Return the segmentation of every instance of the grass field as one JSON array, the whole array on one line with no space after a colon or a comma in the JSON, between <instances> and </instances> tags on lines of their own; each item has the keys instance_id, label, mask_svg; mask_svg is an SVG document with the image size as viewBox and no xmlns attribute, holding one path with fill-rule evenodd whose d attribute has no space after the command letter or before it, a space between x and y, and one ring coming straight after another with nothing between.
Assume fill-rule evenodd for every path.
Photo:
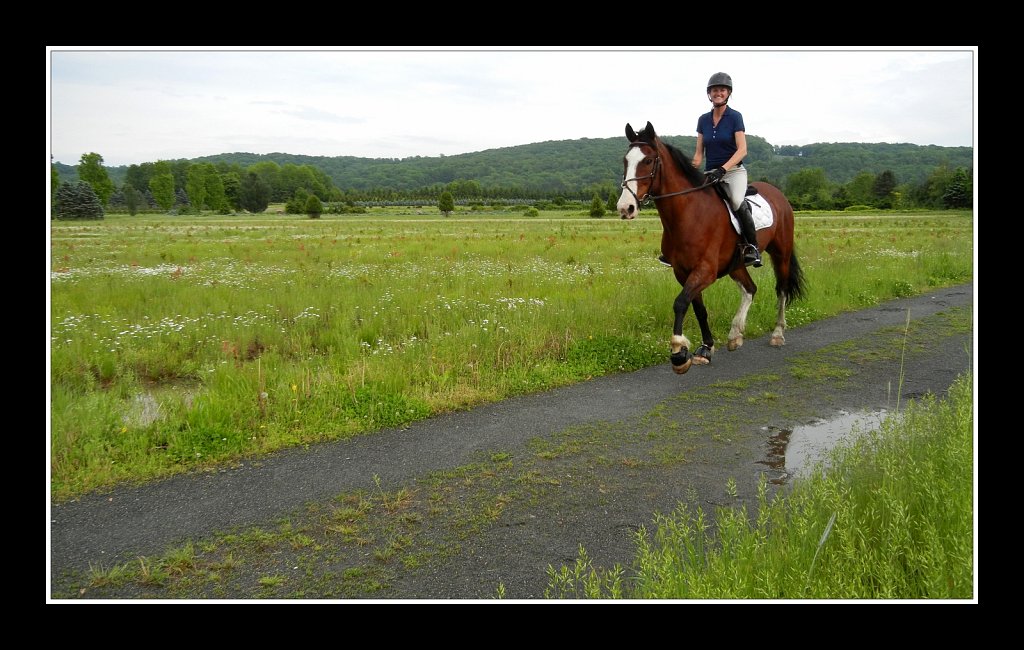
<instances>
[{"instance_id":1,"label":"grass field","mask_svg":"<svg viewBox=\"0 0 1024 650\"><path fill-rule=\"evenodd\" d=\"M820 464L809 478L795 481L792 491L768 499L766 478L762 474L756 516L742 508L716 508L714 514L680 504L673 513L656 517L654 535L638 530L636 560L628 572L622 567L596 569L582 547L574 567L549 568L548 598L714 599L969 599L975 596L973 456L973 376L965 374L951 387L948 398L940 402L932 396L910 404L904 412L832 451L828 472Z\"/></svg>"},{"instance_id":2,"label":"grass field","mask_svg":"<svg viewBox=\"0 0 1024 650\"><path fill-rule=\"evenodd\" d=\"M667 362L673 300L680 287L656 260L662 228L655 215L627 223L614 218L592 219L579 212L544 212L531 219L510 211L460 212L446 219L432 209L371 209L369 213L309 219L292 216L111 216L97 223L53 222L50 227L50 430L52 495L58 501L125 481L143 480L212 465L288 446L355 435L488 401ZM968 212L797 215L797 254L807 276L808 298L787 309L789 327L933 288L972 280L974 221ZM771 331L775 313L774 280L767 264L752 274L760 289L748 316L748 339ZM717 282L705 295L715 337L723 342L739 298L733 283ZM699 339L693 318L687 317L686 334Z\"/></svg>"}]
</instances>

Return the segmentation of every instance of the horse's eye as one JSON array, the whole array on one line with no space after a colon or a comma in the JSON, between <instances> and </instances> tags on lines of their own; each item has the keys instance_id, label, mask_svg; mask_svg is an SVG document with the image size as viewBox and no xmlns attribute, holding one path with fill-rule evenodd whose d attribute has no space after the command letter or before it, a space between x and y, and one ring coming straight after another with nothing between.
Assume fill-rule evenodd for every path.
<instances>
[{"instance_id":1,"label":"horse's eye","mask_svg":"<svg viewBox=\"0 0 1024 650\"><path fill-rule=\"evenodd\" d=\"M652 159L650 158L645 158L644 163L645 164L652 164Z\"/></svg>"}]
</instances>

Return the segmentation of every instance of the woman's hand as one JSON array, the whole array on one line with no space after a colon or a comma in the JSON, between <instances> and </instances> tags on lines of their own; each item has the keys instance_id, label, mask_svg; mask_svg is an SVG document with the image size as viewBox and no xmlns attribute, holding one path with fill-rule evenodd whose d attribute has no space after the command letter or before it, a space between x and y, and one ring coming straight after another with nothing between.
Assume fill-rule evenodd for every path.
<instances>
[{"instance_id":1,"label":"woman's hand","mask_svg":"<svg viewBox=\"0 0 1024 650\"><path fill-rule=\"evenodd\" d=\"M720 182L726 173L725 169L721 167L718 167L704 173L708 181L708 182L712 184Z\"/></svg>"}]
</instances>

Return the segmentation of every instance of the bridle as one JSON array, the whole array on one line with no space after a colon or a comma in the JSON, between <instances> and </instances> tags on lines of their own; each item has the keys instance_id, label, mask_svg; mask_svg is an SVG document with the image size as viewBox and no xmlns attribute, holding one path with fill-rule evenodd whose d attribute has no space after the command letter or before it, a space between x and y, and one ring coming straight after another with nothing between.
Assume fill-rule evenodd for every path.
<instances>
[{"instance_id":1,"label":"bridle","mask_svg":"<svg viewBox=\"0 0 1024 650\"><path fill-rule=\"evenodd\" d=\"M621 184L621 187L630 193L634 198L637 204L637 211L640 210L641 205L648 204L652 201L673 196L681 195L705 189L711 186L714 183L706 182L702 185L684 190L665 194L657 195L652 194L648 191L642 198L638 197L634 191L628 187L628 182L650 179L649 188L653 186L654 180L661 166L660 155L655 145L641 141L636 141L629 145L630 148L642 146L648 146L654 149L655 159L650 174L626 179L624 174L624 179Z\"/></svg>"}]
</instances>

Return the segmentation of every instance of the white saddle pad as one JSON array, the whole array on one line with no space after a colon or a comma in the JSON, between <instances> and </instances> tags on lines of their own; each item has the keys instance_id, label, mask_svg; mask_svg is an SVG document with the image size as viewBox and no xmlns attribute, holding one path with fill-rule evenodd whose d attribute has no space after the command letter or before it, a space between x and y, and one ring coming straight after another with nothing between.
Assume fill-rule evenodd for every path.
<instances>
[{"instance_id":1,"label":"white saddle pad","mask_svg":"<svg viewBox=\"0 0 1024 650\"><path fill-rule=\"evenodd\" d=\"M773 224L774 216L770 205L766 199L759 194L748 196L744 199L750 204L753 221L756 230L767 228ZM741 233L738 221L734 214L727 200L725 203L734 229L739 235Z\"/></svg>"}]
</instances>

